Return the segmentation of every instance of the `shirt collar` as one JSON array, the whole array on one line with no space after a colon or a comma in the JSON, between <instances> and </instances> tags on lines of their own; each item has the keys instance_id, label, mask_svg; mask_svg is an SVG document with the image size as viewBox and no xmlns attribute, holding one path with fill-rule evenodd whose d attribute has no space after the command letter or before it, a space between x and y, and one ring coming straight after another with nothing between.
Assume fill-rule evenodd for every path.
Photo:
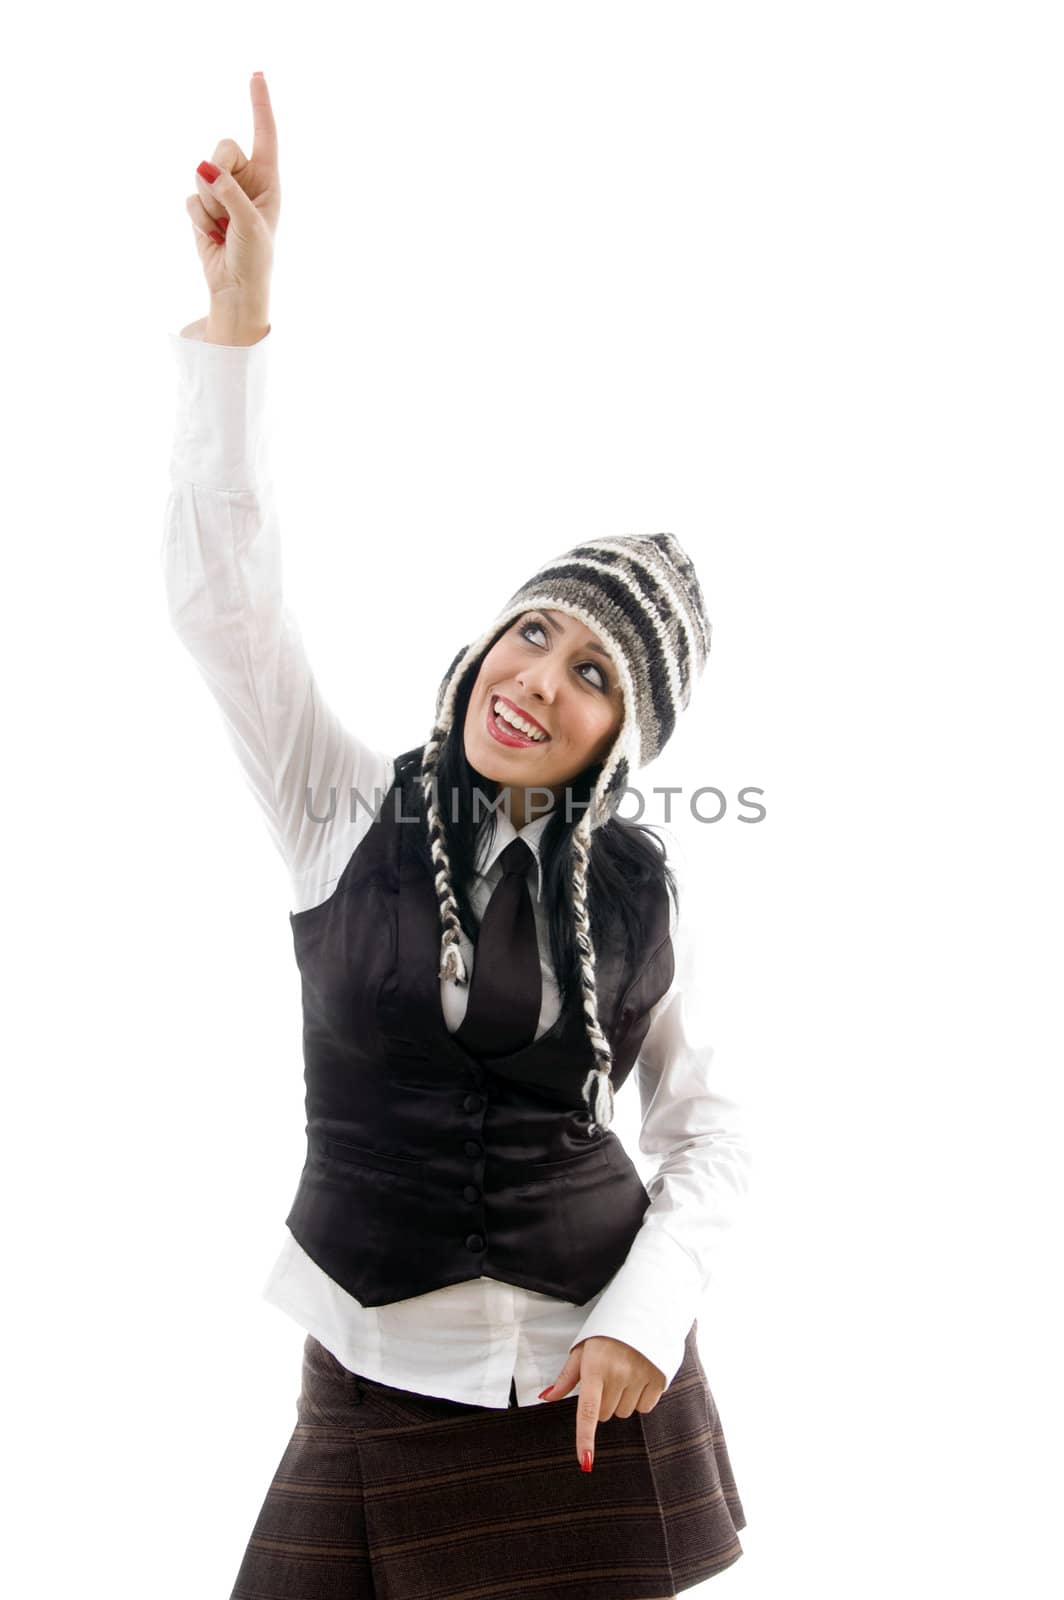
<instances>
[{"instance_id":1,"label":"shirt collar","mask_svg":"<svg viewBox=\"0 0 1064 1600\"><path fill-rule=\"evenodd\" d=\"M477 871L485 877L497 859L515 838L519 837L527 844L535 859L537 871L537 898L542 899L542 865L540 853L541 837L554 811L549 811L539 816L518 830L502 810L496 812L496 827L490 850L486 845L488 818L482 821L477 850Z\"/></svg>"}]
</instances>

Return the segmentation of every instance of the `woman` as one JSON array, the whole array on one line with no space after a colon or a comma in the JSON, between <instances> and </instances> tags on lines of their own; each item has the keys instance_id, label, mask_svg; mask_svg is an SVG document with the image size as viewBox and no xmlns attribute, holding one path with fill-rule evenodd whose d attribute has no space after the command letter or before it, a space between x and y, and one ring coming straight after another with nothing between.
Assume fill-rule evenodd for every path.
<instances>
[{"instance_id":1,"label":"woman","mask_svg":"<svg viewBox=\"0 0 1064 1600\"><path fill-rule=\"evenodd\" d=\"M210 292L210 314L171 338L181 382L163 556L171 620L214 694L247 777L289 869L297 908L289 914L302 983L308 1148L281 1252L263 1293L306 1329L298 1420L253 1528L231 1597L514 1596L667 1600L739 1559L745 1518L696 1341L695 1311L707 1281L710 1247L746 1187L749 1156L733 1105L706 1081L712 1052L688 1038L683 1000L694 958L677 917L676 884L656 835L615 815L629 777L663 748L705 662L711 633L694 567L670 534L594 540L545 563L444 673L428 742L393 759L356 739L324 704L281 589L280 551L264 431L272 243L280 210L275 126L264 78L251 79L255 134L252 159L222 140L187 202ZM643 1110L640 1149L664 1158L648 1192L611 1127L614 1095L635 1067Z\"/></svg>"}]
</instances>

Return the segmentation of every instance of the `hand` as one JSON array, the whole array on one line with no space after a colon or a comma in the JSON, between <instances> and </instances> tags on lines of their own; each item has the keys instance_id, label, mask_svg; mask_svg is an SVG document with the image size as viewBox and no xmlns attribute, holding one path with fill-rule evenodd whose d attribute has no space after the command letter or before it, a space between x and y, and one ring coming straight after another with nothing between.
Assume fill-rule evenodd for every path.
<instances>
[{"instance_id":1,"label":"hand","mask_svg":"<svg viewBox=\"0 0 1064 1600\"><path fill-rule=\"evenodd\" d=\"M250 160L232 138L219 140L210 161L221 170L212 184L195 171L197 193L186 197L186 208L193 223L197 248L211 296L212 307L267 320L273 257L273 239L279 219L280 199L276 129L268 90L263 76L249 80L255 132ZM212 230L222 237L222 244L209 236Z\"/></svg>"},{"instance_id":2,"label":"hand","mask_svg":"<svg viewBox=\"0 0 1064 1600\"><path fill-rule=\"evenodd\" d=\"M627 1418L635 1411L646 1414L654 1408L667 1386L664 1373L631 1345L607 1336L593 1336L574 1345L546 1399L546 1404L562 1398L580 1382L582 1392L577 1398L576 1456L584 1470L592 1470L596 1424L615 1416Z\"/></svg>"}]
</instances>

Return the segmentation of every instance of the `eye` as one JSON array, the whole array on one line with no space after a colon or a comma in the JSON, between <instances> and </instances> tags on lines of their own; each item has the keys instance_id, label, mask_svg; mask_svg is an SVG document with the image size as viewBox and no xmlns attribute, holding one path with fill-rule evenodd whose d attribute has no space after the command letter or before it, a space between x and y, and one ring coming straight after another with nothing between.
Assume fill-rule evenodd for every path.
<instances>
[{"instance_id":1,"label":"eye","mask_svg":"<svg viewBox=\"0 0 1064 1600\"><path fill-rule=\"evenodd\" d=\"M601 667L595 662L580 663L581 668L587 667L598 674L598 683L594 685L602 692L608 694L610 690L609 680ZM546 640L547 632L544 624L533 619L523 624L519 625L517 630L520 636L527 637L532 632L538 632ZM585 681L591 682L593 680L585 679Z\"/></svg>"}]
</instances>

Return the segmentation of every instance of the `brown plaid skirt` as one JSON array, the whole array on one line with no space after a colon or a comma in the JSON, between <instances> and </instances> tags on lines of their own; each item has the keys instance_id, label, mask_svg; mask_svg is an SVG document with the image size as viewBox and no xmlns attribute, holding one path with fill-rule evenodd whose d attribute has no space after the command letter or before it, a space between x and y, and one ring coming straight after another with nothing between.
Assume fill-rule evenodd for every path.
<instances>
[{"instance_id":1,"label":"brown plaid skirt","mask_svg":"<svg viewBox=\"0 0 1064 1600\"><path fill-rule=\"evenodd\" d=\"M653 1410L597 1424L592 1473L581 1471L575 1449L576 1394L555 1402L499 1410L414 1393L352 1374L311 1335L306 1336L296 1426L275 1472L248 1543L230 1600L548 1600L658 1600L694 1586L735 1562L743 1553L737 1534L746 1524L720 1420L698 1352L695 1321L687 1337L683 1363Z\"/></svg>"}]
</instances>

